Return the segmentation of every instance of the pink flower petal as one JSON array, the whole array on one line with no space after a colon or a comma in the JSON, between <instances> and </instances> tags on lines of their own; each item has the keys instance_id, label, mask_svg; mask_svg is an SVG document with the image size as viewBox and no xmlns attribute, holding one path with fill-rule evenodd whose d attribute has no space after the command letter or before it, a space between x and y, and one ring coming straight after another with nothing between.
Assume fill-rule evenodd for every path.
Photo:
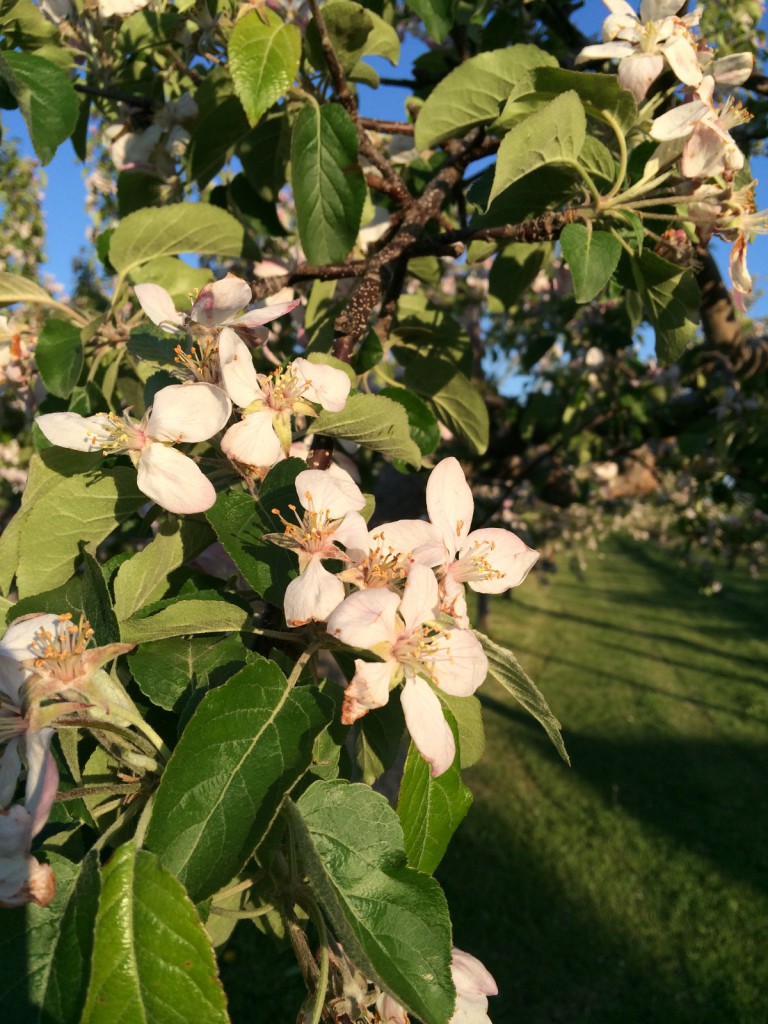
<instances>
[{"instance_id":1,"label":"pink flower petal","mask_svg":"<svg viewBox=\"0 0 768 1024\"><path fill-rule=\"evenodd\" d=\"M370 650L380 646L391 648L400 634L396 622L396 615L400 602L399 595L384 589L366 589L352 594L335 610L328 620L328 632L350 646Z\"/></svg>"},{"instance_id":2,"label":"pink flower petal","mask_svg":"<svg viewBox=\"0 0 768 1024\"><path fill-rule=\"evenodd\" d=\"M435 651L428 657L424 657L423 662L438 687L453 696L471 696L485 680L488 670L488 661L479 641L470 629L449 629L439 643L434 641Z\"/></svg>"},{"instance_id":3,"label":"pink flower petal","mask_svg":"<svg viewBox=\"0 0 768 1024\"><path fill-rule=\"evenodd\" d=\"M497 984L491 974L477 958L466 952L454 947L452 951L451 971L453 980L458 993L463 995L494 996L498 994Z\"/></svg>"},{"instance_id":4,"label":"pink flower petal","mask_svg":"<svg viewBox=\"0 0 768 1024\"><path fill-rule=\"evenodd\" d=\"M300 305L301 299L294 299L287 301L270 303L251 310L236 320L230 321L230 326L239 331L243 329L250 331L285 315Z\"/></svg>"},{"instance_id":5,"label":"pink flower petal","mask_svg":"<svg viewBox=\"0 0 768 1024\"><path fill-rule=\"evenodd\" d=\"M426 504L430 520L440 534L447 549L449 558L452 559L462 538L466 537L470 530L474 509L474 502L471 490L457 459L450 457L443 460L433 469L427 482L426 495Z\"/></svg>"},{"instance_id":6,"label":"pink flower petal","mask_svg":"<svg viewBox=\"0 0 768 1024\"><path fill-rule=\"evenodd\" d=\"M486 528L471 532L457 554L461 563L475 563L479 571L474 575L482 575L482 568L486 563L492 574L486 579L478 579L471 576L458 576L478 593L498 594L521 584L539 557L539 553L529 547L512 531L496 528Z\"/></svg>"},{"instance_id":7,"label":"pink flower petal","mask_svg":"<svg viewBox=\"0 0 768 1024\"><path fill-rule=\"evenodd\" d=\"M618 68L618 80L620 85L631 92L639 103L644 99L650 86L661 73L664 67L664 59L660 54L650 53L636 53L622 60Z\"/></svg>"},{"instance_id":8,"label":"pink flower petal","mask_svg":"<svg viewBox=\"0 0 768 1024\"><path fill-rule=\"evenodd\" d=\"M190 315L192 320L208 327L224 324L252 301L251 287L243 280L229 273L225 278L204 286L193 305Z\"/></svg>"},{"instance_id":9,"label":"pink flower petal","mask_svg":"<svg viewBox=\"0 0 768 1024\"><path fill-rule=\"evenodd\" d=\"M245 408L255 401L262 399L263 395L250 350L233 329L227 327L222 329L219 338L219 359L223 384L232 401L241 408Z\"/></svg>"},{"instance_id":10,"label":"pink flower petal","mask_svg":"<svg viewBox=\"0 0 768 1024\"><path fill-rule=\"evenodd\" d=\"M84 417L72 412L46 413L37 417L35 422L48 440L55 445L83 452L100 452L99 442L107 439L109 435L105 428L106 417L101 413L90 417Z\"/></svg>"},{"instance_id":11,"label":"pink flower petal","mask_svg":"<svg viewBox=\"0 0 768 1024\"><path fill-rule=\"evenodd\" d=\"M341 411L345 406L351 387L350 379L344 371L327 365L312 363L305 359L297 358L291 365L295 374L301 379L307 382L308 386L303 396L309 401L318 404L329 412Z\"/></svg>"},{"instance_id":12,"label":"pink flower petal","mask_svg":"<svg viewBox=\"0 0 768 1024\"><path fill-rule=\"evenodd\" d=\"M356 658L355 663L356 673L345 691L342 719L342 724L350 724L362 717L370 710L384 706L388 702L391 683L399 669L397 663L391 659L384 662L365 662Z\"/></svg>"},{"instance_id":13,"label":"pink flower petal","mask_svg":"<svg viewBox=\"0 0 768 1024\"><path fill-rule=\"evenodd\" d=\"M439 603L438 584L434 573L431 569L419 564L414 564L410 569L399 610L404 622L406 633L410 633L425 623L434 620L439 612Z\"/></svg>"},{"instance_id":14,"label":"pink flower petal","mask_svg":"<svg viewBox=\"0 0 768 1024\"><path fill-rule=\"evenodd\" d=\"M366 500L359 488L349 476L343 477L329 474L321 470L305 470L297 475L295 485L299 501L306 510L324 512L329 519L337 519L352 511L358 511L365 506Z\"/></svg>"}]
</instances>

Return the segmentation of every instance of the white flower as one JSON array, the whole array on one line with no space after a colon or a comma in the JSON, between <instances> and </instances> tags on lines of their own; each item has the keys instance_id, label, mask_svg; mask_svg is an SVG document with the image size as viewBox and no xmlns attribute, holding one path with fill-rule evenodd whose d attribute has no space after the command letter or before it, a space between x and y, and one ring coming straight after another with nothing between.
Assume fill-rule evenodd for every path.
<instances>
[{"instance_id":1,"label":"white flower","mask_svg":"<svg viewBox=\"0 0 768 1024\"><path fill-rule=\"evenodd\" d=\"M221 389L210 384L200 382L169 386L158 391L153 404L139 424L125 412L122 420L113 414L100 413L86 418L71 412L44 414L35 421L52 444L80 451L100 450L108 454L127 453L138 470L137 485L141 491L162 507L176 514L201 512L211 507L216 499L215 489L193 460L170 446L184 442L195 443L209 439L224 427L231 413L231 401Z\"/></svg>"},{"instance_id":2,"label":"white flower","mask_svg":"<svg viewBox=\"0 0 768 1024\"><path fill-rule=\"evenodd\" d=\"M346 553L337 547L338 543L348 546L358 543L358 538L367 534L365 522L359 511L365 504L365 497L349 475L338 469L334 474L319 470L305 470L296 477L296 490L305 514L294 524L284 520L285 534L266 534L263 538L298 553L300 575L289 583L285 595L285 617L289 626L299 626L311 621L325 621L344 598L344 585L340 578L323 569L322 561L326 559L348 561Z\"/></svg>"},{"instance_id":3,"label":"white flower","mask_svg":"<svg viewBox=\"0 0 768 1024\"><path fill-rule=\"evenodd\" d=\"M683 139L681 166L682 175L689 178L707 178L717 175L738 171L744 164L743 154L729 133L730 129L751 119L752 115L740 104L731 98L719 109L713 104L714 78L707 76L696 91L696 98L669 111L654 120L651 126L651 136L661 142Z\"/></svg>"},{"instance_id":4,"label":"white flower","mask_svg":"<svg viewBox=\"0 0 768 1024\"><path fill-rule=\"evenodd\" d=\"M267 340L268 334L263 325L284 315L296 307L300 300L265 305L238 316L242 310L252 302L252 291L247 282L229 273L225 278L204 286L201 290L188 315L177 311L171 295L159 285L148 283L136 285L134 290L143 310L152 322L168 333L177 333L195 323L207 329L229 327L252 342L263 342Z\"/></svg>"},{"instance_id":5,"label":"white flower","mask_svg":"<svg viewBox=\"0 0 768 1024\"><path fill-rule=\"evenodd\" d=\"M250 350L233 331L225 328L219 338L219 356L223 383L233 402L243 410L243 419L229 429L222 440L222 449L231 460L256 470L264 470L286 457L291 448L292 415L316 416L318 405L329 411L340 411L344 406L350 390L350 378L341 370L299 358L269 375L258 374L253 365Z\"/></svg>"},{"instance_id":6,"label":"white flower","mask_svg":"<svg viewBox=\"0 0 768 1024\"><path fill-rule=\"evenodd\" d=\"M22 804L15 804L6 809L0 809L0 907L14 907L32 903L45 907L53 900L56 890L55 878L51 867L46 864L41 865L30 853L32 839L36 833L31 813Z\"/></svg>"},{"instance_id":7,"label":"white flower","mask_svg":"<svg viewBox=\"0 0 768 1024\"><path fill-rule=\"evenodd\" d=\"M486 528L470 532L474 509L472 493L457 459L451 457L443 460L434 468L427 483L426 498L427 509L434 532L434 540L412 551L415 558L433 566L440 579L443 610L452 615L461 626L468 626L464 583L478 593L499 594L522 583L538 557L538 552L528 547L520 537L508 530L497 528ZM388 529L408 527L408 520L389 525Z\"/></svg>"},{"instance_id":8,"label":"white flower","mask_svg":"<svg viewBox=\"0 0 768 1024\"><path fill-rule=\"evenodd\" d=\"M703 74L698 60L696 43L689 30L699 23L701 13L699 9L682 17L674 16L683 5L683 0L642 0L639 17L626 0L603 0L611 12L602 27L603 43L587 46L577 56L576 65L591 60L619 59L618 78L621 86L631 91L638 102L643 100L650 86L663 71L665 62L683 84L693 87L700 85Z\"/></svg>"},{"instance_id":9,"label":"white flower","mask_svg":"<svg viewBox=\"0 0 768 1024\"><path fill-rule=\"evenodd\" d=\"M406 724L417 749L430 764L432 776L439 776L451 766L455 755L454 737L443 715L440 701L426 679L453 696L470 696L481 684L487 675L487 659L475 635L469 630L444 628L436 623L439 602L438 585L433 572L423 565L412 565L402 598L387 589L366 589L353 594L340 604L328 619L328 632L349 646L367 650L381 658L380 662L355 661L355 675L345 691L342 721L349 725L372 709L387 704L390 689L401 680L405 680L401 698Z\"/></svg>"},{"instance_id":10,"label":"white flower","mask_svg":"<svg viewBox=\"0 0 768 1024\"><path fill-rule=\"evenodd\" d=\"M100 15L105 18L113 16L126 17L147 6L150 0L97 0L97 5Z\"/></svg>"},{"instance_id":11,"label":"white flower","mask_svg":"<svg viewBox=\"0 0 768 1024\"><path fill-rule=\"evenodd\" d=\"M448 1024L492 1024L487 1014L488 996L497 995L498 990L494 979L480 961L472 955L454 947L452 951L451 972L457 995L455 1010ZM376 1009L383 1024L409 1024L409 1017L401 1006L388 994L382 993L376 1003Z\"/></svg>"}]
</instances>

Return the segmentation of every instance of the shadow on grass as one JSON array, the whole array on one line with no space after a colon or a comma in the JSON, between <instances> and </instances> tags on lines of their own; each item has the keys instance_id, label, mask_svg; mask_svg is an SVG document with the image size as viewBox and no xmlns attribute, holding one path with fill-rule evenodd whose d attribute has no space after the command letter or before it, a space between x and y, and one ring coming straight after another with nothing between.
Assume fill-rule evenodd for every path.
<instances>
[{"instance_id":1,"label":"shadow on grass","mask_svg":"<svg viewBox=\"0 0 768 1024\"><path fill-rule=\"evenodd\" d=\"M455 943L477 955L495 976L501 994L491 1001L489 1013L496 1024L651 1024L747 1024L740 1007L735 1004L728 977L710 977L705 984L688 976L680 960L662 961L629 934L601 920L599 902L574 898L552 864L540 864L532 847L525 845L525 823L509 824L483 807L473 808L469 827L461 827L438 873L451 906Z\"/></svg>"},{"instance_id":2,"label":"shadow on grass","mask_svg":"<svg viewBox=\"0 0 768 1024\"><path fill-rule=\"evenodd\" d=\"M619 807L698 855L708 858L722 875L752 886L755 890L768 892L768 831L766 827L768 760L768 744L687 738L606 738L569 731L564 735L574 773L592 787L605 807ZM530 716L482 694L483 706L538 734L541 728ZM531 738L548 754L547 741L537 736Z\"/></svg>"}]
</instances>

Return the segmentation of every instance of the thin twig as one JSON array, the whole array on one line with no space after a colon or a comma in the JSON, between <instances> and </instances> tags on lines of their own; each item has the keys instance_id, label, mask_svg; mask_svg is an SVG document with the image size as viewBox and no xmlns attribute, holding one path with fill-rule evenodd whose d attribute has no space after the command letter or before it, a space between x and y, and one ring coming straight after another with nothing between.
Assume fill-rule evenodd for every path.
<instances>
[{"instance_id":1,"label":"thin twig","mask_svg":"<svg viewBox=\"0 0 768 1024\"><path fill-rule=\"evenodd\" d=\"M408 136L413 136L415 132L415 125L410 123L384 120L373 118L359 117L359 122L363 128L385 134L396 134Z\"/></svg>"}]
</instances>

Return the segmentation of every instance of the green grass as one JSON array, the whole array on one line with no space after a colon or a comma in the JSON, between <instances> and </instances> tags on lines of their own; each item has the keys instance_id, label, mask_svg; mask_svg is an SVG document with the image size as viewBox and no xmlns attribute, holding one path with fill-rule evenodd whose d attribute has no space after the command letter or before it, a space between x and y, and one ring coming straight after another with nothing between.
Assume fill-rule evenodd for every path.
<instances>
[{"instance_id":1,"label":"green grass","mask_svg":"<svg viewBox=\"0 0 768 1024\"><path fill-rule=\"evenodd\" d=\"M594 558L583 583L564 571L548 586L533 581L492 607L490 635L514 649L562 722L573 768L564 767L537 725L491 682L482 689L488 744L483 762L466 775L477 800L438 873L452 907L456 944L480 956L497 978L501 992L490 1008L494 1024L572 1024L764 1024L768 1019L768 746L768 646L765 642L765 585L736 578L717 598L701 598L686 575L669 567L665 556L642 546L615 543L601 559Z\"/></svg>"},{"instance_id":2,"label":"green grass","mask_svg":"<svg viewBox=\"0 0 768 1024\"><path fill-rule=\"evenodd\" d=\"M494 1024L761 1024L768 1022L768 661L765 585L735 577L714 599L697 595L694 582L648 546L616 542L591 563L583 583L563 569L547 586L530 579L510 600L492 603L489 633L515 651L562 721L573 768L564 766L538 725L491 681L482 688L488 743L484 760L465 775L477 799L438 872L451 906L456 944L482 958L501 988L489 1011ZM293 1021L302 995L291 953L277 957L253 928L241 925L223 967L234 1022Z\"/></svg>"}]
</instances>

